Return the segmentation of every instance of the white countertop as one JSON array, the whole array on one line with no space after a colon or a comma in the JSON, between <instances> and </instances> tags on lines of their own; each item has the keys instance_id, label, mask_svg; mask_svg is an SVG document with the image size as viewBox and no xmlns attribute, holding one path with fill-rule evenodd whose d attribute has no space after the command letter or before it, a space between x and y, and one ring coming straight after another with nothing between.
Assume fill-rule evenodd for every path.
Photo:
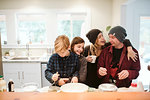
<instances>
[{"instance_id":1,"label":"white countertop","mask_svg":"<svg viewBox=\"0 0 150 100\"><path fill-rule=\"evenodd\" d=\"M41 57L34 56L30 57L2 57L3 64L4 63L15 63L17 62L22 63L20 62L25 63L38 62L48 62L49 58L47 57Z\"/></svg>"}]
</instances>

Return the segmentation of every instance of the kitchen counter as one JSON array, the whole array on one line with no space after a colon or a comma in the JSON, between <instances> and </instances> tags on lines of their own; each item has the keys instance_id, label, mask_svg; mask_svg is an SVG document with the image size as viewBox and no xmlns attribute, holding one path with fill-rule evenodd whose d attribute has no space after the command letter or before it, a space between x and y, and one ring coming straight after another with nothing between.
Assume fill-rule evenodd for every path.
<instances>
[{"instance_id":1,"label":"kitchen counter","mask_svg":"<svg viewBox=\"0 0 150 100\"><path fill-rule=\"evenodd\" d=\"M54 92L43 93L35 92L23 92L25 93L16 92L18 93L14 92L1 92L0 95L0 100L150 100L150 92L93 92L77 93L68 93L58 92L60 93Z\"/></svg>"},{"instance_id":2,"label":"kitchen counter","mask_svg":"<svg viewBox=\"0 0 150 100\"><path fill-rule=\"evenodd\" d=\"M36 57L15 57L9 58L7 59L3 57L3 61L2 59L3 63L33 63L31 62L38 63L42 63L40 62L44 63L47 63L48 62L48 58ZM17 59L12 59L15 58Z\"/></svg>"}]
</instances>

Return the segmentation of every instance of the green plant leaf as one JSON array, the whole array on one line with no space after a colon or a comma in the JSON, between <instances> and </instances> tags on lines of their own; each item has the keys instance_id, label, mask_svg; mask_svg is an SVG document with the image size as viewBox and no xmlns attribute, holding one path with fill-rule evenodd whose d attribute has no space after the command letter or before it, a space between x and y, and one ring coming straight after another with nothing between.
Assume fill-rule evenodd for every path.
<instances>
[{"instance_id":1,"label":"green plant leaf","mask_svg":"<svg viewBox=\"0 0 150 100\"><path fill-rule=\"evenodd\" d=\"M109 31L111 28L111 26L107 26L106 29L106 31Z\"/></svg>"}]
</instances>

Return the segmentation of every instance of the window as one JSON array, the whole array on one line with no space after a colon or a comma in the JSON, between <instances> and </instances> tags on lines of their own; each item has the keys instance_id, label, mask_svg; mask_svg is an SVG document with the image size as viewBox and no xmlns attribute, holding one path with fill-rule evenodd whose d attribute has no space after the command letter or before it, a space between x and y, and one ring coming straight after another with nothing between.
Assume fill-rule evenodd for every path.
<instances>
[{"instance_id":1,"label":"window","mask_svg":"<svg viewBox=\"0 0 150 100\"><path fill-rule=\"evenodd\" d=\"M148 79L144 79L148 76L150 76L150 74L148 70L148 64L150 64L150 17L143 16L141 17L140 18L140 36L139 34L140 38L140 44L139 53L141 57L140 61L141 65L141 68L140 73L138 79L138 81L142 81L143 84L145 89L148 89L149 88L149 84L150 80L148 77Z\"/></svg>"},{"instance_id":2,"label":"window","mask_svg":"<svg viewBox=\"0 0 150 100\"><path fill-rule=\"evenodd\" d=\"M6 21L5 15L0 15L0 28L1 38L1 42L2 44L6 44L7 42L7 36L6 27L6 23L5 19Z\"/></svg>"},{"instance_id":3,"label":"window","mask_svg":"<svg viewBox=\"0 0 150 100\"><path fill-rule=\"evenodd\" d=\"M60 35L64 34L68 36L71 41L72 39L72 38L76 36L80 36L81 34L82 28L84 27L82 27L85 22L86 16L86 14L59 14L57 15L58 21L58 34Z\"/></svg>"},{"instance_id":4,"label":"window","mask_svg":"<svg viewBox=\"0 0 150 100\"><path fill-rule=\"evenodd\" d=\"M29 43L32 44L30 43L34 44L38 44L46 42L46 26L45 15L41 14L17 14L17 39L18 43L23 44Z\"/></svg>"},{"instance_id":5,"label":"window","mask_svg":"<svg viewBox=\"0 0 150 100\"><path fill-rule=\"evenodd\" d=\"M149 53L150 49L150 17L141 17L140 20L140 47L141 55L145 63L150 63L150 51Z\"/></svg>"}]
</instances>

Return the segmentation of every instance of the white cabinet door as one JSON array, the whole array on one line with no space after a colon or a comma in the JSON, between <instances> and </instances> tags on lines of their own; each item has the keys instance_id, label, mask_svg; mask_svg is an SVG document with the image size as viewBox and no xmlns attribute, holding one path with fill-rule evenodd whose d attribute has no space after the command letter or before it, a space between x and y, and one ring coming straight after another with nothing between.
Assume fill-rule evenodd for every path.
<instances>
[{"instance_id":1,"label":"white cabinet door","mask_svg":"<svg viewBox=\"0 0 150 100\"><path fill-rule=\"evenodd\" d=\"M21 64L23 72L21 73L23 81L23 83L27 83L32 82L38 83L39 87L41 87L41 66L40 65L42 64L38 63L22 63L22 66Z\"/></svg>"},{"instance_id":2,"label":"white cabinet door","mask_svg":"<svg viewBox=\"0 0 150 100\"><path fill-rule=\"evenodd\" d=\"M8 85L9 79L13 79L14 83L15 83L15 87L19 88L21 85L21 78L20 73L21 75L21 70L20 66L16 66L16 64L14 63L3 63L3 67L4 79L7 83Z\"/></svg>"},{"instance_id":3,"label":"white cabinet door","mask_svg":"<svg viewBox=\"0 0 150 100\"><path fill-rule=\"evenodd\" d=\"M41 69L40 64L41 66L40 62L38 63L3 63L3 66L4 78L8 83L9 79L13 79L15 86L15 88L20 88L22 84L32 82L38 83L40 88L41 86Z\"/></svg>"}]
</instances>

